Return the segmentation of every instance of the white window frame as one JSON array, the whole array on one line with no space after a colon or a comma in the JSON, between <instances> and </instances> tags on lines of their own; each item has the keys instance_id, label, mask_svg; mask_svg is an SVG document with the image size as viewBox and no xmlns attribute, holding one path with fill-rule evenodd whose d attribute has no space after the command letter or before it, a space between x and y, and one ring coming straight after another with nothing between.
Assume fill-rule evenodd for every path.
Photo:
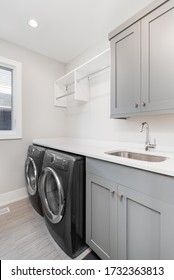
<instances>
[{"instance_id":1,"label":"white window frame","mask_svg":"<svg viewBox=\"0 0 174 280\"><path fill-rule=\"evenodd\" d=\"M22 137L22 92L21 94L22 86L22 64L19 62L8 59L4 57L0 57L0 66L6 67L12 69L13 73L13 80L12 84L13 88L13 108L12 113L13 111L12 118L12 130L0 130L0 140L15 139L21 139Z\"/></svg>"}]
</instances>

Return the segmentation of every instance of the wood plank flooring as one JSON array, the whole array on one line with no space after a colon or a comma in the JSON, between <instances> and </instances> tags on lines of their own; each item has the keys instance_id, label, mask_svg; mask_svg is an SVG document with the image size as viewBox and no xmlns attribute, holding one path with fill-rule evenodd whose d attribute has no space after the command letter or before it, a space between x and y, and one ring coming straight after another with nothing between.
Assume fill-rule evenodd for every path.
<instances>
[{"instance_id":1,"label":"wood plank flooring","mask_svg":"<svg viewBox=\"0 0 174 280\"><path fill-rule=\"evenodd\" d=\"M3 260L45 260L43 259L52 260L69 260L71 259L57 244L52 238L47 229L43 219L32 207L28 199L25 199L20 201L7 205L10 209L10 212L2 215L0 215L0 259ZM75 259L82 259L92 250L88 249ZM0 208L0 209L6 207L6 206L0 207Z\"/></svg>"}]
</instances>

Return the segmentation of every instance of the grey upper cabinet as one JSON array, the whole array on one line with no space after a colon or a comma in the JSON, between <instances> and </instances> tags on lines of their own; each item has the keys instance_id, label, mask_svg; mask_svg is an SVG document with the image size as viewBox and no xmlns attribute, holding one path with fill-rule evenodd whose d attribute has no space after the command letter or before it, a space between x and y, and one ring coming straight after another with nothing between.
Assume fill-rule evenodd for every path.
<instances>
[{"instance_id":1,"label":"grey upper cabinet","mask_svg":"<svg viewBox=\"0 0 174 280\"><path fill-rule=\"evenodd\" d=\"M137 23L125 30L115 37L113 39L111 42L111 76L112 74L111 83L111 92L113 93L111 96L111 114L119 114L130 113L139 112L140 102L140 22Z\"/></svg>"},{"instance_id":2,"label":"grey upper cabinet","mask_svg":"<svg viewBox=\"0 0 174 280\"><path fill-rule=\"evenodd\" d=\"M142 107L142 111L158 111L165 110L174 109L174 1L169 1L144 18L142 20L142 103L145 105Z\"/></svg>"},{"instance_id":3,"label":"grey upper cabinet","mask_svg":"<svg viewBox=\"0 0 174 280\"><path fill-rule=\"evenodd\" d=\"M115 32L115 36L110 36L111 42L111 117L116 118L124 118L139 115L146 115L166 113L174 113L174 81L173 77L174 61L174 1L170 0L160 6L155 8L153 7L153 11L146 10L138 16L135 17L136 23L129 22L130 26L124 25L123 31L119 28Z\"/></svg>"}]
</instances>

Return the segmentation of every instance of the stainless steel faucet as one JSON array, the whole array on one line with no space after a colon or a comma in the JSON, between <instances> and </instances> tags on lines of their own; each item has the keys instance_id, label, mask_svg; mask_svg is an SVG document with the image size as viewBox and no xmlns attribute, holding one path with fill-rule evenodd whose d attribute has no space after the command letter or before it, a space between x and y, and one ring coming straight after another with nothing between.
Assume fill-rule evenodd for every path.
<instances>
[{"instance_id":1,"label":"stainless steel faucet","mask_svg":"<svg viewBox=\"0 0 174 280\"><path fill-rule=\"evenodd\" d=\"M155 142L157 141L154 140L154 144L152 144L150 143L149 134L149 126L147 122L143 122L140 127L140 132L144 132L143 131L144 126L146 126L146 135L145 146L145 150L148 151L151 149L149 148L155 148L156 147L156 143Z\"/></svg>"}]
</instances>

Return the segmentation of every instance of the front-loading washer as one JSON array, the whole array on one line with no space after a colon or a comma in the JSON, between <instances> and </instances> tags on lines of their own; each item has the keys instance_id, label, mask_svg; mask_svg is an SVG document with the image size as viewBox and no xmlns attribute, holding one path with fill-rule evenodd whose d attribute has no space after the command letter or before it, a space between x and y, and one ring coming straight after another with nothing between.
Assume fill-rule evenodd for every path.
<instances>
[{"instance_id":1,"label":"front-loading washer","mask_svg":"<svg viewBox=\"0 0 174 280\"><path fill-rule=\"evenodd\" d=\"M70 257L75 258L86 249L85 238L85 158L81 156L50 150L46 150L44 157L42 172L39 181L39 190L46 224L49 231L56 242Z\"/></svg>"},{"instance_id":2,"label":"front-loading washer","mask_svg":"<svg viewBox=\"0 0 174 280\"><path fill-rule=\"evenodd\" d=\"M45 151L46 149L42 147L34 145L30 145L28 148L27 157L25 163L25 172L26 184L29 197L31 203L33 207L39 214L43 216L42 206L38 189L38 183L40 174L42 170L43 159L44 157Z\"/></svg>"}]
</instances>

